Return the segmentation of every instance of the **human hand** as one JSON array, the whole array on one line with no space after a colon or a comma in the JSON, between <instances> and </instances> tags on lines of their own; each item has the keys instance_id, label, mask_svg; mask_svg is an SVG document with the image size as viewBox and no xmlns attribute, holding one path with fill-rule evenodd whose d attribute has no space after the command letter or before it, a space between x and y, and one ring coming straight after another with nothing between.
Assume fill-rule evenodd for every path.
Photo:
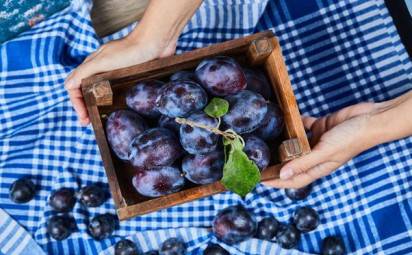
<instances>
[{"instance_id":1,"label":"human hand","mask_svg":"<svg viewBox=\"0 0 412 255\"><path fill-rule=\"evenodd\" d=\"M136 41L132 35L131 35L123 39L114 41L112 41L103 45L95 52L86 58L84 62L71 73L67 78L65 82L65 86L68 92L74 108L78 115L79 119L81 125L86 125L90 122L80 87L82 79L86 78L94 74L130 66L145 62L156 58L169 56L174 54L176 45L176 41L160 44L162 41L152 42L148 41L142 42Z\"/></svg>"},{"instance_id":2,"label":"human hand","mask_svg":"<svg viewBox=\"0 0 412 255\"><path fill-rule=\"evenodd\" d=\"M278 188L301 188L324 176L328 175L354 157L363 151L374 146L376 141L370 132L371 116L377 111L379 104L373 103L362 103L347 107L332 114L321 118L307 117L302 118L305 128L311 131L312 135L310 141L313 148L310 153L287 163L281 168L280 175L280 179L264 182L264 184Z\"/></svg>"},{"instance_id":3,"label":"human hand","mask_svg":"<svg viewBox=\"0 0 412 255\"><path fill-rule=\"evenodd\" d=\"M175 54L177 40L180 34L187 22L202 2L202 0L158 0L150 2L145 11L143 18L132 32L128 36L123 39L107 43L93 53L76 69L67 77L65 84L74 108L78 115L81 124L86 126L90 122L83 98L80 88L81 80L94 74L111 70L130 66L145 62L154 59L169 56Z\"/></svg>"}]
</instances>

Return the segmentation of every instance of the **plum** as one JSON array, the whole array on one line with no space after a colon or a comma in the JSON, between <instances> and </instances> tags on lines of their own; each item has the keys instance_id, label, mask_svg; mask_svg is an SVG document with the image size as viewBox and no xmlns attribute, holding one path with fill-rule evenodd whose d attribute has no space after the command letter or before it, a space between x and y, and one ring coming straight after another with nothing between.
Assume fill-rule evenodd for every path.
<instances>
[{"instance_id":1,"label":"plum","mask_svg":"<svg viewBox=\"0 0 412 255\"><path fill-rule=\"evenodd\" d=\"M60 241L65 239L69 237L76 229L76 224L74 218L70 216L66 215L62 214L64 215L55 215L48 219L46 229L47 229L47 233L54 239Z\"/></svg>"},{"instance_id":2,"label":"plum","mask_svg":"<svg viewBox=\"0 0 412 255\"><path fill-rule=\"evenodd\" d=\"M306 207L301 207L297 209L296 210L293 217L293 221L297 229L302 232L308 232L313 230L316 229L320 222L319 219L318 213L312 208L305 206Z\"/></svg>"},{"instance_id":3,"label":"plum","mask_svg":"<svg viewBox=\"0 0 412 255\"><path fill-rule=\"evenodd\" d=\"M159 116L160 114L157 108L156 104L156 100L160 90L163 87L164 83L160 81L154 80L143 80L145 81L140 81L134 86L126 93L126 103L128 107L140 114L146 117L150 118L154 118Z\"/></svg>"},{"instance_id":4,"label":"plum","mask_svg":"<svg viewBox=\"0 0 412 255\"><path fill-rule=\"evenodd\" d=\"M137 168L143 168L145 169L162 166L168 166L172 164L182 155L183 151L179 143L178 139L173 132L167 129L163 128L153 128L145 131L133 139L130 145L130 155L129 157L131 164Z\"/></svg>"},{"instance_id":5,"label":"plum","mask_svg":"<svg viewBox=\"0 0 412 255\"><path fill-rule=\"evenodd\" d=\"M329 236L324 239L323 238L322 249L321 255L341 255L345 254L345 247L341 237L337 236Z\"/></svg>"},{"instance_id":6,"label":"plum","mask_svg":"<svg viewBox=\"0 0 412 255\"><path fill-rule=\"evenodd\" d=\"M186 245L181 238L170 238L165 241L164 241L160 250L160 255L184 255L186 252Z\"/></svg>"},{"instance_id":7,"label":"plum","mask_svg":"<svg viewBox=\"0 0 412 255\"><path fill-rule=\"evenodd\" d=\"M264 73L259 70L255 69L253 69L243 68L247 83L247 85L246 89L257 93L262 95L265 99L269 100L273 99L272 87L271 86Z\"/></svg>"},{"instance_id":8,"label":"plum","mask_svg":"<svg viewBox=\"0 0 412 255\"><path fill-rule=\"evenodd\" d=\"M261 124L265 117L268 110L267 104L264 98L260 95L248 90L244 90L234 95L231 95L224 98L229 102L230 107L227 114L223 116L223 123L225 127L233 130L239 134L249 133L257 129Z\"/></svg>"},{"instance_id":9,"label":"plum","mask_svg":"<svg viewBox=\"0 0 412 255\"><path fill-rule=\"evenodd\" d=\"M267 167L269 165L270 161L270 150L269 148L264 141L257 137L252 135L249 135L245 137L245 144L244 151L247 155L249 159L255 162L259 169L261 171Z\"/></svg>"},{"instance_id":10,"label":"plum","mask_svg":"<svg viewBox=\"0 0 412 255\"><path fill-rule=\"evenodd\" d=\"M55 211L60 212L68 212L72 210L75 204L76 200L74 189L70 188L60 188L52 193L50 197L49 202L50 205Z\"/></svg>"},{"instance_id":11,"label":"plum","mask_svg":"<svg viewBox=\"0 0 412 255\"><path fill-rule=\"evenodd\" d=\"M278 231L276 235L276 241L282 248L286 249L290 249L296 247L300 238L300 233L296 228L294 225L290 224L288 225L280 225Z\"/></svg>"},{"instance_id":12,"label":"plum","mask_svg":"<svg viewBox=\"0 0 412 255\"><path fill-rule=\"evenodd\" d=\"M180 140L181 144L186 151L191 154L203 154L211 152L216 150L218 144L219 136L211 131L201 128L197 127L193 127L189 125L183 124L180 128ZM190 115L187 119L191 121L211 127L216 127L218 124L218 120L209 116L202 112L197 112Z\"/></svg>"},{"instance_id":13,"label":"plum","mask_svg":"<svg viewBox=\"0 0 412 255\"><path fill-rule=\"evenodd\" d=\"M177 133L178 135L180 128L180 124L175 121L175 118L171 118L165 115L161 115L158 121L158 126L161 127L171 130Z\"/></svg>"},{"instance_id":14,"label":"plum","mask_svg":"<svg viewBox=\"0 0 412 255\"><path fill-rule=\"evenodd\" d=\"M151 250L149 251L144 253L143 255L159 255L159 252L156 250Z\"/></svg>"},{"instance_id":15,"label":"plum","mask_svg":"<svg viewBox=\"0 0 412 255\"><path fill-rule=\"evenodd\" d=\"M149 197L158 197L164 195L170 194L179 191L183 187L184 183L184 178L182 174L179 169L175 167L168 166L166 167L161 167L144 170L137 170L135 175L132 180L133 185L139 194Z\"/></svg>"},{"instance_id":16,"label":"plum","mask_svg":"<svg viewBox=\"0 0 412 255\"><path fill-rule=\"evenodd\" d=\"M222 241L228 244L232 245L241 242L254 236L256 231L257 226L256 222L254 218L243 206L239 205L230 206L220 211L215 217L212 224L214 233L217 238Z\"/></svg>"},{"instance_id":17,"label":"plum","mask_svg":"<svg viewBox=\"0 0 412 255\"><path fill-rule=\"evenodd\" d=\"M222 247L220 245L216 244L209 244L205 250L204 249L203 255L230 255L230 253Z\"/></svg>"},{"instance_id":18,"label":"plum","mask_svg":"<svg viewBox=\"0 0 412 255\"><path fill-rule=\"evenodd\" d=\"M115 244L115 255L139 255L140 253L135 243L132 241L128 239L124 239L119 241Z\"/></svg>"},{"instance_id":19,"label":"plum","mask_svg":"<svg viewBox=\"0 0 412 255\"><path fill-rule=\"evenodd\" d=\"M254 132L254 134L266 141L272 141L279 137L283 129L284 124L283 115L279 107L273 103L269 103L268 106L268 110L261 124Z\"/></svg>"},{"instance_id":20,"label":"plum","mask_svg":"<svg viewBox=\"0 0 412 255\"><path fill-rule=\"evenodd\" d=\"M203 87L211 94L215 96L224 96L236 93L246 88L247 84L245 75L242 69L238 63L232 58L223 56L219 56L217 57L211 58L203 60L198 66L195 71L197 79L198 79Z\"/></svg>"},{"instance_id":21,"label":"plum","mask_svg":"<svg viewBox=\"0 0 412 255\"><path fill-rule=\"evenodd\" d=\"M102 188L95 184L92 184L81 188L79 192L79 197L80 201L84 206L89 207L97 207L101 205L105 202L106 198L106 193Z\"/></svg>"},{"instance_id":22,"label":"plum","mask_svg":"<svg viewBox=\"0 0 412 255\"><path fill-rule=\"evenodd\" d=\"M208 97L206 91L198 84L194 82L185 80L180 80L167 83L160 91L156 103L160 112L165 115L172 118L179 117L186 117L191 113L196 111L201 110L205 107L208 101Z\"/></svg>"},{"instance_id":23,"label":"plum","mask_svg":"<svg viewBox=\"0 0 412 255\"><path fill-rule=\"evenodd\" d=\"M89 222L88 227L88 231L91 236L96 240L102 240L111 236L114 231L116 227L116 219L114 215L106 213L107 214L101 214L96 216Z\"/></svg>"},{"instance_id":24,"label":"plum","mask_svg":"<svg viewBox=\"0 0 412 255\"><path fill-rule=\"evenodd\" d=\"M197 82L196 74L190 71L179 71L175 73L170 77L170 81L188 80L191 81Z\"/></svg>"},{"instance_id":25,"label":"plum","mask_svg":"<svg viewBox=\"0 0 412 255\"><path fill-rule=\"evenodd\" d=\"M13 202L21 204L22 203L26 203L33 199L36 193L36 189L34 184L30 179L26 178L20 178L11 184L9 191L9 196L10 198Z\"/></svg>"},{"instance_id":26,"label":"plum","mask_svg":"<svg viewBox=\"0 0 412 255\"><path fill-rule=\"evenodd\" d=\"M259 222L257 227L256 236L259 239L268 240L272 240L275 236L278 230L279 226L279 222L273 217L266 217Z\"/></svg>"},{"instance_id":27,"label":"plum","mask_svg":"<svg viewBox=\"0 0 412 255\"><path fill-rule=\"evenodd\" d=\"M312 185L310 184L306 186L298 189L285 189L285 195L293 201L302 200L309 196L312 189Z\"/></svg>"},{"instance_id":28,"label":"plum","mask_svg":"<svg viewBox=\"0 0 412 255\"><path fill-rule=\"evenodd\" d=\"M119 158L123 160L129 160L130 148L129 146L133 138L143 132L147 127L145 122L138 114L128 110L119 110L110 114L109 118L107 119L106 126L106 132L108 141L113 151L117 156Z\"/></svg>"},{"instance_id":29,"label":"plum","mask_svg":"<svg viewBox=\"0 0 412 255\"><path fill-rule=\"evenodd\" d=\"M223 152L219 151L216 151L205 154L188 155L183 159L182 164L182 169L187 179L196 184L207 184L212 183L221 179L223 174L224 158Z\"/></svg>"}]
</instances>

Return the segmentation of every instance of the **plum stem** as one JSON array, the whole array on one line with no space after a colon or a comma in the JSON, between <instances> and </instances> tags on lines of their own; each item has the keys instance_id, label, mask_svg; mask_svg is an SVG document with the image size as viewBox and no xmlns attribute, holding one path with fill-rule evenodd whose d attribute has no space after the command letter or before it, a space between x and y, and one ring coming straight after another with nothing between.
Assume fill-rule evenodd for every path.
<instances>
[{"instance_id":1,"label":"plum stem","mask_svg":"<svg viewBox=\"0 0 412 255\"><path fill-rule=\"evenodd\" d=\"M239 139L243 146L245 145L244 139L233 130L232 129L228 129L224 131L218 130L219 124L217 127L213 127L196 122L183 118L176 117L175 120L178 123L184 125L188 125L192 127L195 127L204 129L216 134L220 135L229 140L232 140ZM220 117L219 119L219 123L220 125Z\"/></svg>"}]
</instances>

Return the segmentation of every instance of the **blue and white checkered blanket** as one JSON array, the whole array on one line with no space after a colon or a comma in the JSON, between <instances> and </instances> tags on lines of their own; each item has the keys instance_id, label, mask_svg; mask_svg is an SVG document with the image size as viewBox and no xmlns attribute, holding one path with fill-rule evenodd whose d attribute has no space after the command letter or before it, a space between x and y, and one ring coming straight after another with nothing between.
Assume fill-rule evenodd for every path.
<instances>
[{"instance_id":1,"label":"blue and white checkered blanket","mask_svg":"<svg viewBox=\"0 0 412 255\"><path fill-rule=\"evenodd\" d=\"M88 212L76 205L73 212L79 230L64 241L58 242L49 238L45 231L45 221L52 213L47 203L49 191L62 187L77 187L98 181L107 182L92 129L80 127L63 85L66 75L102 43L92 29L88 13L88 4L77 2L72 6L11 41L0 45L0 206L30 233L38 244L49 254L110 254L112 245L123 237L128 236L138 242L143 250L156 249L167 236L181 236L188 244L190 254L200 254L209 241L217 242L209 230L214 215L221 209L229 205L241 203L253 212L258 220L265 216L272 215L286 223L297 206L310 205L320 213L321 224L315 231L303 235L296 251L281 250L275 243L253 239L231 247L221 244L233 254L288 254L319 253L322 238L335 233L343 237L347 250L355 254L412 254L412 137L376 147L355 158L329 176L317 181L309 198L297 204L285 198L283 191L261 185L244 200L229 192L224 193L122 222L114 236L101 242L95 241L87 235L85 221L97 213L114 212L114 204L110 199L101 207ZM402 45L382 0L337 1L329 0L235 0L219 1L207 0L201 7L184 30L178 45L179 52L238 37L271 28L279 38L300 109L303 114L321 116L349 105L364 101L382 101L398 96L412 88L412 65ZM14 179L29 175L40 188L34 200L26 204L18 205L9 201L8 190ZM8 247L18 246L17 238L10 238ZM124 35L124 31L111 38Z\"/></svg>"}]
</instances>

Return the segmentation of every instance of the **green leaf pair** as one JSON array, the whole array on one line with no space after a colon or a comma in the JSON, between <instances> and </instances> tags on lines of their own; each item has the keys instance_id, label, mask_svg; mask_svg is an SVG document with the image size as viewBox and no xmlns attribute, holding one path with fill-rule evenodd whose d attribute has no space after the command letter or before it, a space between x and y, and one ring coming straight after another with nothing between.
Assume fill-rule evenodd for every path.
<instances>
[{"instance_id":1,"label":"green leaf pair","mask_svg":"<svg viewBox=\"0 0 412 255\"><path fill-rule=\"evenodd\" d=\"M243 150L244 145L241 137L233 131L231 129L230 133L235 135L236 139L229 139L225 137L223 139L225 158L225 162L223 170L223 175L221 182L227 189L243 197L253 190L256 185L260 182L260 172L256 164L252 160L251 161ZM224 116L229 111L229 103L225 99L217 98L213 98L203 111L212 118L219 118L219 124L220 122L220 117Z\"/></svg>"},{"instance_id":2,"label":"green leaf pair","mask_svg":"<svg viewBox=\"0 0 412 255\"><path fill-rule=\"evenodd\" d=\"M225 146L225 155L225 162L223 170L223 177L220 182L229 190L241 196L245 196L254 189L254 188L260 181L260 177L261 177L259 169L253 161L249 159L245 152L243 150L243 144L241 143L239 138L232 141L225 140L226 145Z\"/></svg>"}]
</instances>

